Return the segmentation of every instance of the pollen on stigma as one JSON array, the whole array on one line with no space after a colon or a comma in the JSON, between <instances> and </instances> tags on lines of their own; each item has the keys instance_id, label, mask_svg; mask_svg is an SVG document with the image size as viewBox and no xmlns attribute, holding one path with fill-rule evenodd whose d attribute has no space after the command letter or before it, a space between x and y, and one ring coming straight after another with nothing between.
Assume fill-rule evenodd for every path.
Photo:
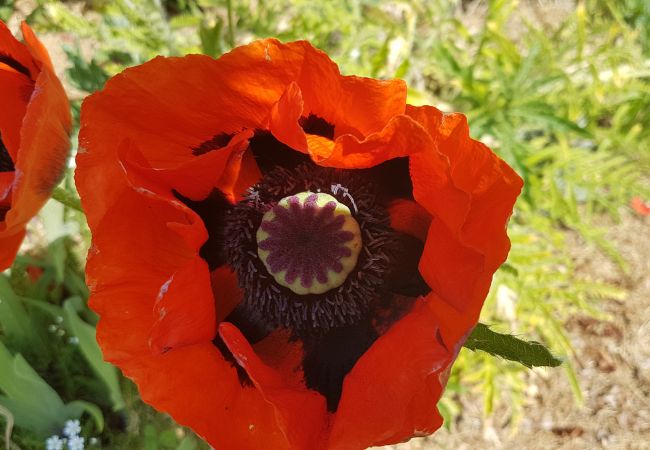
<instances>
[{"instance_id":1,"label":"pollen on stigma","mask_svg":"<svg viewBox=\"0 0 650 450\"><path fill-rule=\"evenodd\" d=\"M276 282L299 295L320 294L343 284L356 265L362 245L361 230L349 208L331 195L319 192L301 192L283 198L271 209L265 213L256 235L259 258Z\"/></svg>"}]
</instances>

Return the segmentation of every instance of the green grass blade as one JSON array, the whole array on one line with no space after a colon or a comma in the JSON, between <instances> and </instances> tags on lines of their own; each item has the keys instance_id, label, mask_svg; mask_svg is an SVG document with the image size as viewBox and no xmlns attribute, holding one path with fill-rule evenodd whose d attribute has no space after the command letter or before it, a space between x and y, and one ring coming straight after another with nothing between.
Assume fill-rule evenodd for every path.
<instances>
[{"instance_id":1,"label":"green grass blade","mask_svg":"<svg viewBox=\"0 0 650 450\"><path fill-rule=\"evenodd\" d=\"M29 317L19 299L14 292L5 276L0 275L0 329L3 334L13 339L17 342L29 343L33 341Z\"/></svg>"},{"instance_id":2,"label":"green grass blade","mask_svg":"<svg viewBox=\"0 0 650 450\"><path fill-rule=\"evenodd\" d=\"M119 385L119 381L115 367L104 361L101 351L96 341L96 335L95 328L84 321L80 318L77 312L77 308L81 306L82 302L80 298L76 297L72 297L64 302L63 308L66 325L71 333L79 339L79 347L82 353L92 368L105 384L108 390L114 410L124 409L125 405Z\"/></svg>"}]
</instances>

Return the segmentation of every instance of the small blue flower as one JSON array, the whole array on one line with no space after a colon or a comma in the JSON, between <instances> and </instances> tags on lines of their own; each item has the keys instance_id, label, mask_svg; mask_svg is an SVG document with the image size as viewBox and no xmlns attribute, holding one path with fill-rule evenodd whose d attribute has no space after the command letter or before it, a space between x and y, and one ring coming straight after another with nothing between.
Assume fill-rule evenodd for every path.
<instances>
[{"instance_id":1,"label":"small blue flower","mask_svg":"<svg viewBox=\"0 0 650 450\"><path fill-rule=\"evenodd\" d=\"M53 435L46 440L46 450L63 450L64 440L63 440L57 435Z\"/></svg>"},{"instance_id":2,"label":"small blue flower","mask_svg":"<svg viewBox=\"0 0 650 450\"><path fill-rule=\"evenodd\" d=\"M67 445L69 450L84 450L85 437L75 436L73 436L68 439Z\"/></svg>"},{"instance_id":3,"label":"small blue flower","mask_svg":"<svg viewBox=\"0 0 650 450\"><path fill-rule=\"evenodd\" d=\"M63 431L63 434L69 438L71 438L77 436L81 431L80 421L78 420L69 420L65 422L65 423Z\"/></svg>"}]
</instances>

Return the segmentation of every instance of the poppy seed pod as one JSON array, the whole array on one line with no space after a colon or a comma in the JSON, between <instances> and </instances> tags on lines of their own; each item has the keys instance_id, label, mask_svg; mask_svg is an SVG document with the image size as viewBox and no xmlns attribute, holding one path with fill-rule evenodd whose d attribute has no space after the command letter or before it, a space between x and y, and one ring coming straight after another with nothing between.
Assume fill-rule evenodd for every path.
<instances>
[{"instance_id":1,"label":"poppy seed pod","mask_svg":"<svg viewBox=\"0 0 650 450\"><path fill-rule=\"evenodd\" d=\"M106 358L137 383L143 400L192 428L217 449L361 449L433 433L443 423L437 408L450 368L466 336L475 325L494 272L506 258L510 244L504 229L523 181L484 145L470 138L465 116L406 104L406 85L400 80L386 81L341 75L334 62L306 42L281 43L271 38L240 47L216 60L201 55L156 59L117 75L83 103L76 182L93 236L87 267L91 306L99 315L98 340Z\"/></svg>"},{"instance_id":2,"label":"poppy seed pod","mask_svg":"<svg viewBox=\"0 0 650 450\"><path fill-rule=\"evenodd\" d=\"M2 103L0 110L0 271L9 268L25 235L25 224L40 210L63 175L69 150L69 133L71 122L68 100L63 88L55 73L47 51L25 22L21 27L25 42L21 43L13 37L6 25L0 21L0 96Z\"/></svg>"}]
</instances>

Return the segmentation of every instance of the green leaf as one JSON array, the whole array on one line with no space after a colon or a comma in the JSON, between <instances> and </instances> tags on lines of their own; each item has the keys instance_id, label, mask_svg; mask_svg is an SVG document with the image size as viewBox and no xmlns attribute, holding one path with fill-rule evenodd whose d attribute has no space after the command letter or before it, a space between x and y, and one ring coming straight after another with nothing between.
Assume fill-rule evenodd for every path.
<instances>
[{"instance_id":1,"label":"green leaf","mask_svg":"<svg viewBox=\"0 0 650 450\"><path fill-rule=\"evenodd\" d=\"M96 405L92 403L86 401L80 400L76 400L69 403L65 406L66 415L70 417L80 417L83 412L87 412L93 419L97 427L97 431L101 433L104 427L104 419L103 414L100 408Z\"/></svg>"},{"instance_id":2,"label":"green leaf","mask_svg":"<svg viewBox=\"0 0 650 450\"><path fill-rule=\"evenodd\" d=\"M48 257L52 264L52 267L57 285L61 284L64 280L65 271L66 265L67 253L65 237L62 237L50 242L48 249Z\"/></svg>"},{"instance_id":3,"label":"green leaf","mask_svg":"<svg viewBox=\"0 0 650 450\"><path fill-rule=\"evenodd\" d=\"M554 107L546 103L539 101L530 101L524 104L518 105L510 110L510 115L519 117L529 124L535 124L536 127L545 125L550 129L559 132L573 132L583 137L590 138L592 137L589 131L579 126L574 122L565 117L560 116L554 108Z\"/></svg>"},{"instance_id":4,"label":"green leaf","mask_svg":"<svg viewBox=\"0 0 650 450\"><path fill-rule=\"evenodd\" d=\"M83 298L88 298L89 294L89 291L84 278L82 274L80 274L70 267L66 267L64 282L65 288L69 291L71 295L79 296Z\"/></svg>"},{"instance_id":5,"label":"green leaf","mask_svg":"<svg viewBox=\"0 0 650 450\"><path fill-rule=\"evenodd\" d=\"M486 324L478 323L463 346L474 351L481 350L495 356L519 363L529 368L546 366L549 367L556 367L562 364L562 360L555 358L544 345L535 341L525 341L508 334L502 334L492 331Z\"/></svg>"},{"instance_id":6,"label":"green leaf","mask_svg":"<svg viewBox=\"0 0 650 450\"><path fill-rule=\"evenodd\" d=\"M4 275L0 275L0 329L4 335L9 336L17 342L23 342L27 343L33 340L30 331L31 329L29 317L19 299L14 292L7 279Z\"/></svg>"},{"instance_id":7,"label":"green leaf","mask_svg":"<svg viewBox=\"0 0 650 450\"><path fill-rule=\"evenodd\" d=\"M400 64L393 75L393 78L398 78L400 79L405 77L408 72L409 69L411 64L409 59L408 58L403 61Z\"/></svg>"},{"instance_id":8,"label":"green leaf","mask_svg":"<svg viewBox=\"0 0 650 450\"><path fill-rule=\"evenodd\" d=\"M53 432L62 425L69 416L64 415L65 407L63 402L59 396L38 374L20 354L13 356L0 341L0 391L4 392L5 396L0 396L0 404L10 410L14 417L17 425L26 428L39 435L46 435Z\"/></svg>"},{"instance_id":9,"label":"green leaf","mask_svg":"<svg viewBox=\"0 0 650 450\"><path fill-rule=\"evenodd\" d=\"M63 48L70 63L71 67L66 70L67 79L76 87L84 91L91 93L101 89L109 77L109 76L100 64L93 58L87 61L84 57L78 43L75 47L65 46Z\"/></svg>"},{"instance_id":10,"label":"green leaf","mask_svg":"<svg viewBox=\"0 0 650 450\"><path fill-rule=\"evenodd\" d=\"M63 316L63 311L61 307L48 303L42 300L21 296L20 299L22 302L29 306L40 310L50 315L54 319L58 318Z\"/></svg>"},{"instance_id":11,"label":"green leaf","mask_svg":"<svg viewBox=\"0 0 650 450\"><path fill-rule=\"evenodd\" d=\"M63 306L65 323L70 333L79 339L79 348L95 373L99 376L106 386L108 390L114 410L124 409L125 405L119 385L119 381L115 367L104 361L101 351L96 341L96 335L95 328L81 319L78 314L78 310L83 309L83 301L78 297L73 297L66 300Z\"/></svg>"},{"instance_id":12,"label":"green leaf","mask_svg":"<svg viewBox=\"0 0 650 450\"><path fill-rule=\"evenodd\" d=\"M99 431L103 429L104 421L102 412L96 405L82 400L78 400L65 404L57 393L29 364L20 354L12 355L0 341L0 391L6 395L0 395L0 405L9 410L15 420L16 425L27 429L40 436L46 436L59 431L63 426L66 420L80 417L85 411L94 419Z\"/></svg>"},{"instance_id":13,"label":"green leaf","mask_svg":"<svg viewBox=\"0 0 650 450\"><path fill-rule=\"evenodd\" d=\"M504 262L499 268L500 270L509 274L516 277L520 274L516 267L511 264L508 262Z\"/></svg>"}]
</instances>

